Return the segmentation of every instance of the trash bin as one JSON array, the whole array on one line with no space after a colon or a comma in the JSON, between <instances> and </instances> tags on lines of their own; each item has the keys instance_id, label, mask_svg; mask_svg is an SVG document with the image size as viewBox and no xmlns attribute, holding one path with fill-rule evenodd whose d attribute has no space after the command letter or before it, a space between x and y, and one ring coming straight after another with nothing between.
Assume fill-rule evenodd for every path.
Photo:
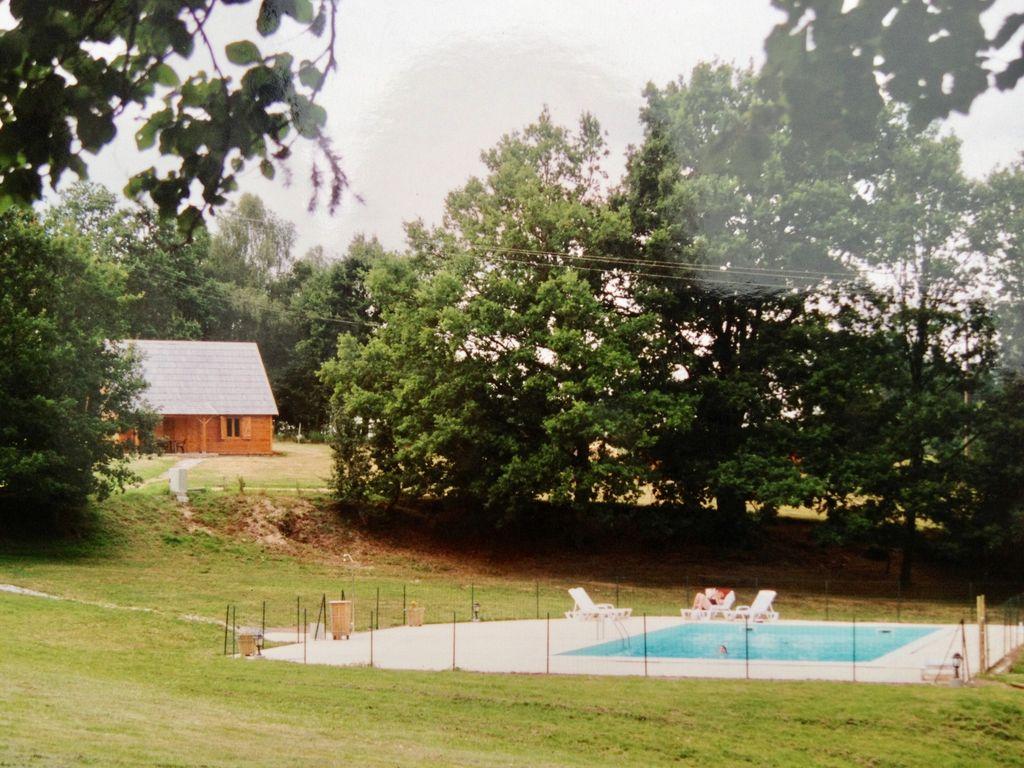
<instances>
[{"instance_id":1,"label":"trash bin","mask_svg":"<svg viewBox=\"0 0 1024 768\"><path fill-rule=\"evenodd\" d=\"M338 640L344 637L348 639L351 633L354 617L353 602L349 600L340 600L336 601L330 601L331 615L331 631L333 640Z\"/></svg>"},{"instance_id":2,"label":"trash bin","mask_svg":"<svg viewBox=\"0 0 1024 768\"><path fill-rule=\"evenodd\" d=\"M245 657L257 655L258 651L257 638L256 634L246 633L241 633L238 637L238 646L240 655Z\"/></svg>"},{"instance_id":3,"label":"trash bin","mask_svg":"<svg viewBox=\"0 0 1024 768\"><path fill-rule=\"evenodd\" d=\"M423 606L411 605L407 610L407 626L414 627L418 627L423 625L425 613L425 607Z\"/></svg>"}]
</instances>

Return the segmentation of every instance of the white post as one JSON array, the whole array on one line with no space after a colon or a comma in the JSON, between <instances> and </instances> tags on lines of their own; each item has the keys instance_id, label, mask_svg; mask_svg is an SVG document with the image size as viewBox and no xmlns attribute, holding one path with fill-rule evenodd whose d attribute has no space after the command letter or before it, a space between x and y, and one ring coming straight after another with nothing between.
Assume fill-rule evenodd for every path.
<instances>
[{"instance_id":1,"label":"white post","mask_svg":"<svg viewBox=\"0 0 1024 768\"><path fill-rule=\"evenodd\" d=\"M179 502L187 502L187 469L179 467L174 467L169 470L169 489L171 494L174 495Z\"/></svg>"}]
</instances>

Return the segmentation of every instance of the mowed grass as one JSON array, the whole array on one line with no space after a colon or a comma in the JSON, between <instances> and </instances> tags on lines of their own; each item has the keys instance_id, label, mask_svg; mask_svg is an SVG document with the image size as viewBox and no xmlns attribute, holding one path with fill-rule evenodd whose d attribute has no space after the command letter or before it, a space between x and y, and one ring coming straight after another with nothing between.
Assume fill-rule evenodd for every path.
<instances>
[{"instance_id":1,"label":"mowed grass","mask_svg":"<svg viewBox=\"0 0 1024 768\"><path fill-rule=\"evenodd\" d=\"M1007 686L954 689L949 687L594 678L393 672L364 668L331 668L226 658L217 652L220 627L151 614L0 593L0 723L0 765L205 766L268 765L433 765L488 766L681 765L848 766L1019 765L1024 746L1024 696Z\"/></svg>"},{"instance_id":2,"label":"mowed grass","mask_svg":"<svg viewBox=\"0 0 1024 768\"><path fill-rule=\"evenodd\" d=\"M573 606L566 590L584 583L594 600L632 607L636 615L675 615L692 600L692 586L646 584L643 572L617 583L581 572L559 578L487 573L410 552L372 551L368 553L337 551L327 558L313 545L294 552L271 547L248 531L233 530L238 509L259 508L296 499L295 494L193 492L190 527L178 506L158 487L148 486L108 500L98 509L92 530L81 538L53 544L34 544L0 549L0 580L67 597L157 610L169 616L192 615L223 619L227 604L235 604L239 622L251 625L262 621L263 602L267 604L268 626L295 625L297 604L308 609L313 621L322 595L355 599L357 628L367 627L372 611L379 627L404 623L403 609L414 600L426 608L426 621L450 621L454 612L462 621L469 618L474 601L480 604L483 619L557 617ZM972 605L960 595L898 600L893 595L872 596L864 584L849 593L822 592L823 581L792 578L784 585L771 579L761 583L780 592L776 607L788 618L924 621L950 623L973 618ZM754 598L756 587L737 588L739 603ZM325 502L323 498L306 494L301 501L313 505ZM710 583L732 583L724 572Z\"/></svg>"},{"instance_id":3,"label":"mowed grass","mask_svg":"<svg viewBox=\"0 0 1024 768\"><path fill-rule=\"evenodd\" d=\"M130 468L139 478L143 482L155 480L161 475L177 463L180 458L172 455L144 455L136 458L128 463Z\"/></svg>"},{"instance_id":4,"label":"mowed grass","mask_svg":"<svg viewBox=\"0 0 1024 768\"><path fill-rule=\"evenodd\" d=\"M56 543L29 543L0 547L0 581L74 599L69 601L0 594L0 765L302 765L306 764L439 765L1019 765L1024 746L1024 694L1000 683L968 688L807 683L629 679L395 672L361 668L327 668L222 657L224 606L236 603L239 623L256 623L267 600L270 626L294 622L296 596L312 617L322 592L356 598L358 623L364 627L380 596L382 626L401 621L402 598L428 606L428 620L449 620L453 610L466 619L472 599L482 603L484 618L557 614L569 607L565 587L586 581L596 599L631 604L639 612L675 614L686 598L678 587L589 581L583 572L564 582L486 573L401 551L363 549L354 534L352 556L317 557L317 548L277 549L238 528L238 510L297 500L295 494L194 493L190 519L152 484L105 502L79 538ZM826 598L834 618L844 612L894 614L892 602L862 595L823 595L810 589L780 594L780 608L788 618L819 613ZM965 610L964 604L905 600L901 610L935 619ZM307 493L300 502L314 506L321 500Z\"/></svg>"},{"instance_id":5,"label":"mowed grass","mask_svg":"<svg viewBox=\"0 0 1024 768\"><path fill-rule=\"evenodd\" d=\"M330 484L332 468L331 448L322 444L302 444L291 442L275 442L273 456L217 456L205 459L197 466L189 471L189 486L196 488L221 488L238 491L240 477L246 488L316 489L327 488Z\"/></svg>"}]
</instances>

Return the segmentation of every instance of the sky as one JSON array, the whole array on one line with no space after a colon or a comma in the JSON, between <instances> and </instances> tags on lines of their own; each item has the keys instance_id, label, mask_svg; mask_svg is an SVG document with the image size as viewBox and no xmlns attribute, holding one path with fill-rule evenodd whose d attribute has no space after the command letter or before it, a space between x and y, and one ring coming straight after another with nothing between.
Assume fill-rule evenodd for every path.
<instances>
[{"instance_id":1,"label":"sky","mask_svg":"<svg viewBox=\"0 0 1024 768\"><path fill-rule=\"evenodd\" d=\"M533 121L546 104L556 121L573 125L584 110L595 114L607 133L610 155L607 167L613 180L623 172L626 148L643 138L638 116L646 83L662 85L689 72L699 61L716 59L741 65L762 63L764 37L781 17L766 0L431 0L343 0L339 17L338 70L326 84L322 102L329 114L328 129L341 156L353 190L336 214L307 213L309 154L299 151L292 162L292 183L264 180L254 168L240 180L241 190L258 194L273 211L297 225L299 253L319 243L331 254L341 254L356 234L376 235L390 249L403 246L403 222L419 218L434 224L440 219L445 195L482 170L479 154L502 136ZM980 177L999 164L1013 161L1024 147L1024 85L1011 93L988 92L977 100L968 116L956 115L947 123L964 141L964 163L969 174ZM138 153L133 138L137 116L126 115L115 142L90 163L91 178L119 191L130 174L155 163L154 153ZM214 17L210 35L216 46L247 36L258 41L251 18L255 9L226 8ZM276 45L306 57L318 42L284 25ZM1010 10L1024 10L1022 0L1002 0L992 13L997 20Z\"/></svg>"}]
</instances>

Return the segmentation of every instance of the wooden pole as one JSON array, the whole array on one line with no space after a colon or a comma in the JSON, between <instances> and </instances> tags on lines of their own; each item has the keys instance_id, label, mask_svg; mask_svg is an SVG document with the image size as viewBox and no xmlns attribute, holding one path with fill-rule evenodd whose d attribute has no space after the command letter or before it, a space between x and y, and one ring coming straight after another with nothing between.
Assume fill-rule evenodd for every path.
<instances>
[{"instance_id":1,"label":"wooden pole","mask_svg":"<svg viewBox=\"0 0 1024 768\"><path fill-rule=\"evenodd\" d=\"M984 674L988 669L987 626L986 599L984 594L979 594L976 598L976 603L977 619L979 635L979 673Z\"/></svg>"}]
</instances>

